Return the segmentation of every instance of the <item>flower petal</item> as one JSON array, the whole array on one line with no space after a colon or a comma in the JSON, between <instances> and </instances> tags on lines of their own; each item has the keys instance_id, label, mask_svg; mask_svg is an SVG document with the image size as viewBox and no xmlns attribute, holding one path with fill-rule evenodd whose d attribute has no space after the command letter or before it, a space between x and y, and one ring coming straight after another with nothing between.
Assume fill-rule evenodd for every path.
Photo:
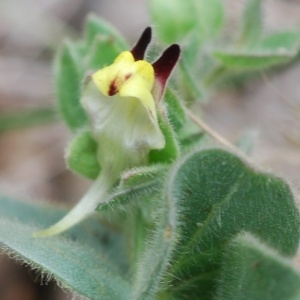
<instances>
[{"instance_id":1,"label":"flower petal","mask_svg":"<svg viewBox=\"0 0 300 300\"><path fill-rule=\"evenodd\" d=\"M92 75L92 78L98 88L104 95L111 96L117 93L119 88L135 71L135 61L130 51L124 51L116 58L113 64L107 67L101 69Z\"/></svg>"},{"instance_id":2,"label":"flower petal","mask_svg":"<svg viewBox=\"0 0 300 300\"><path fill-rule=\"evenodd\" d=\"M152 31L151 27L147 27L142 34L140 38L136 44L131 51L131 52L133 56L136 61L141 60L144 58L145 53L148 46L151 41L152 35Z\"/></svg>"},{"instance_id":3,"label":"flower petal","mask_svg":"<svg viewBox=\"0 0 300 300\"><path fill-rule=\"evenodd\" d=\"M155 74L155 82L153 90L154 100L155 98L156 103L158 103L161 99L163 95L166 83L171 73L179 58L181 50L180 49L179 45L175 44L173 44L165 50L158 60L152 64Z\"/></svg>"}]
</instances>

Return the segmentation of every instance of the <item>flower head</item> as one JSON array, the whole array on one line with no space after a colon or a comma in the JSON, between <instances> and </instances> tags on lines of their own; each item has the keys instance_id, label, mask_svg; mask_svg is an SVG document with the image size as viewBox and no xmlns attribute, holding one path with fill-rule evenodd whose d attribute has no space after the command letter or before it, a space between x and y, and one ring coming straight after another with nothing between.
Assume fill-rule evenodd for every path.
<instances>
[{"instance_id":1,"label":"flower head","mask_svg":"<svg viewBox=\"0 0 300 300\"><path fill-rule=\"evenodd\" d=\"M166 49L160 57L152 64L144 60L145 51L151 40L151 28L148 26L132 50L122 52L111 65L97 71L88 77L83 88L81 103L89 118L91 133L98 146L97 158L101 168L100 174L88 192L74 208L60 221L46 230L36 233L36 236L48 236L57 234L66 230L84 219L93 212L100 203L104 201L107 193L120 177L122 171L129 168L146 164L149 152L153 149L162 149L165 145L165 139L158 122L158 108L168 78L179 57L180 51L179 46L175 44Z\"/></svg>"},{"instance_id":2,"label":"flower head","mask_svg":"<svg viewBox=\"0 0 300 300\"><path fill-rule=\"evenodd\" d=\"M179 57L180 49L178 45L172 45L165 51L157 61L152 64L143 59L148 45L151 40L151 28L148 27L131 51L124 51L115 59L114 63L92 74L84 92L81 102L90 119L91 129L94 139L99 143L99 152L98 159L103 171L108 163L110 173L114 172L119 175L120 171L146 162L148 153L152 149L160 149L164 147L165 141L157 120L157 110L168 78ZM122 162L116 159L116 155L123 156ZM116 154L113 159L111 155L112 151Z\"/></svg>"}]
</instances>

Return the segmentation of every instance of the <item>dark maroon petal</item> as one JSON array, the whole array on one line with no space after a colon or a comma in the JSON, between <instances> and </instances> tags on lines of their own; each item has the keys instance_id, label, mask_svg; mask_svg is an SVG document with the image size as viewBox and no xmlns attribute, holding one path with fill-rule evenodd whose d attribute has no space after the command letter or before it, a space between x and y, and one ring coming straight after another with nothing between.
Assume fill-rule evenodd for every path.
<instances>
[{"instance_id":1,"label":"dark maroon petal","mask_svg":"<svg viewBox=\"0 0 300 300\"><path fill-rule=\"evenodd\" d=\"M155 96L157 99L158 102L162 96L167 81L170 75L172 70L176 64L179 58L180 54L180 46L176 44L173 44L163 52L163 53L157 61L152 64L155 74L155 87L154 85L155 92Z\"/></svg>"},{"instance_id":2,"label":"dark maroon petal","mask_svg":"<svg viewBox=\"0 0 300 300\"><path fill-rule=\"evenodd\" d=\"M151 27L147 27L142 34L140 38L136 44L131 51L135 60L141 60L144 58L145 52L151 40L152 35L152 31Z\"/></svg>"}]
</instances>

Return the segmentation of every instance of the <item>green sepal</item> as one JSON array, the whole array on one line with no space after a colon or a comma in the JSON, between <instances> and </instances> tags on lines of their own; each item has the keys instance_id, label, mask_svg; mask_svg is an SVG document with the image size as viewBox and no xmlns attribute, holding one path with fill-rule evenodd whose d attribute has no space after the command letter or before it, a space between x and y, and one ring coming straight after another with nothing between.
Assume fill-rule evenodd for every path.
<instances>
[{"instance_id":1,"label":"green sepal","mask_svg":"<svg viewBox=\"0 0 300 300\"><path fill-rule=\"evenodd\" d=\"M69 41L65 41L62 47L56 57L54 66L56 90L56 97L60 114L69 127L74 131L84 126L87 122L86 114L80 104L81 90L81 83L83 76L83 66L80 64L81 60L75 46Z\"/></svg>"},{"instance_id":2,"label":"green sepal","mask_svg":"<svg viewBox=\"0 0 300 300\"><path fill-rule=\"evenodd\" d=\"M69 168L73 171L81 175L90 179L96 179L100 172L100 167L97 158L97 151L98 147L96 143L88 131L84 131L77 134L73 139L68 147L66 151L66 161Z\"/></svg>"},{"instance_id":3,"label":"green sepal","mask_svg":"<svg viewBox=\"0 0 300 300\"><path fill-rule=\"evenodd\" d=\"M106 22L104 20L93 14L90 14L87 19L85 26L85 37L86 43L88 48L92 46L96 37L100 35L101 36L106 38L110 38L117 46L120 50L125 50L129 48L127 43L122 36L113 26Z\"/></svg>"},{"instance_id":4,"label":"green sepal","mask_svg":"<svg viewBox=\"0 0 300 300\"><path fill-rule=\"evenodd\" d=\"M165 147L162 149L157 150L155 149L150 151L149 156L149 164L164 163L171 163L177 159L179 155L179 151L180 151L178 142L174 131L170 124L165 110L163 111L164 108L160 109L162 110L158 110L158 122L161 130L165 138Z\"/></svg>"},{"instance_id":5,"label":"green sepal","mask_svg":"<svg viewBox=\"0 0 300 300\"><path fill-rule=\"evenodd\" d=\"M185 112L183 108L183 104L182 104L180 99L171 88L167 88L164 97L163 102L167 103L167 108L169 121L173 128L174 128L175 132L178 132L180 130L187 120Z\"/></svg>"},{"instance_id":6,"label":"green sepal","mask_svg":"<svg viewBox=\"0 0 300 300\"><path fill-rule=\"evenodd\" d=\"M295 300L300 298L300 272L293 268L291 262L274 251L249 234L241 234L228 244L222 262L222 267L218 282L217 296L213 299L220 300L251 300L255 299L272 300Z\"/></svg>"}]
</instances>

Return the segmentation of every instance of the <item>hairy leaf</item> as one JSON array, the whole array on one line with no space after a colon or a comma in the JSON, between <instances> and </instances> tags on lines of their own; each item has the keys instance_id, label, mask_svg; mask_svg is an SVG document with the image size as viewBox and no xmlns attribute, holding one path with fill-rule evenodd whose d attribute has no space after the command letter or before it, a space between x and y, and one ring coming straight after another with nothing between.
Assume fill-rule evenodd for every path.
<instances>
[{"instance_id":1,"label":"hairy leaf","mask_svg":"<svg viewBox=\"0 0 300 300\"><path fill-rule=\"evenodd\" d=\"M52 277L56 280L64 287L75 293L85 296L90 299L100 300L105 299L130 299L130 288L129 284L123 277L122 265L118 262L125 255L120 251L122 245L118 236L112 232L103 228L99 223L93 220L83 223L78 227L72 230L68 235L42 239L32 237L32 233L38 229L52 224L54 220L60 219L62 215L66 213L64 210L59 210L48 207L39 207L18 202L2 197L0 203L0 248L12 257L21 262L25 263L38 270L48 277Z\"/></svg>"},{"instance_id":2,"label":"hairy leaf","mask_svg":"<svg viewBox=\"0 0 300 300\"><path fill-rule=\"evenodd\" d=\"M242 234L236 238L226 247L226 251L223 260L221 274L219 278L219 284L217 292L216 300L251 300L255 299L274 300L294 300L300 297L300 273L294 269L289 261L281 256L277 253L260 242L252 236L248 234Z\"/></svg>"},{"instance_id":3,"label":"hairy leaf","mask_svg":"<svg viewBox=\"0 0 300 300\"><path fill-rule=\"evenodd\" d=\"M212 288L218 272L220 261L220 254L224 245L234 236L242 231L248 231L256 235L269 245L284 255L294 255L297 249L299 240L299 214L288 186L285 182L271 175L262 173L243 163L238 157L219 149L211 149L211 150L197 151L184 159L170 172L168 190L177 205L180 212L179 226L177 230L180 237L178 249L171 267L168 271L171 275L167 280L172 280L171 290L180 300L189 291L189 299L196 299L200 292L203 294L203 299L210 299Z\"/></svg>"},{"instance_id":4,"label":"hairy leaf","mask_svg":"<svg viewBox=\"0 0 300 300\"><path fill-rule=\"evenodd\" d=\"M54 67L55 71L56 87L56 95L58 103L58 107L61 115L64 120L71 129L75 131L85 125L87 121L87 118L83 109L80 104L81 90L81 82L83 75L83 70L79 63L80 62L80 58L77 53L75 47L71 42L65 42L63 46L59 52L56 58Z\"/></svg>"}]
</instances>

